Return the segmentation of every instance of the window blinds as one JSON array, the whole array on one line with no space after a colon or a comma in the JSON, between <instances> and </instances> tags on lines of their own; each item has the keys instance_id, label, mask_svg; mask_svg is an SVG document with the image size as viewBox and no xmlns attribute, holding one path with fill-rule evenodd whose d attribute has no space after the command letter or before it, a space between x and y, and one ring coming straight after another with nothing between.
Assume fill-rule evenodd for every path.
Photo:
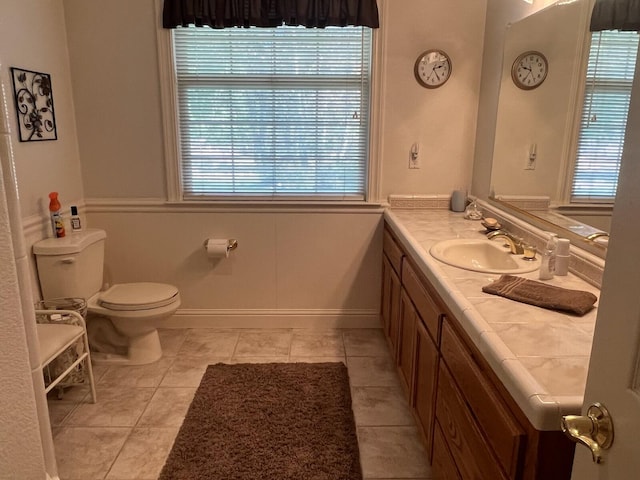
<instances>
[{"instance_id":1,"label":"window blinds","mask_svg":"<svg viewBox=\"0 0 640 480\"><path fill-rule=\"evenodd\" d=\"M603 31L592 33L592 39L587 70L585 94L571 197L571 202L613 202L615 198L625 136L626 125L638 46L638 36L637 32Z\"/></svg>"},{"instance_id":2,"label":"window blinds","mask_svg":"<svg viewBox=\"0 0 640 480\"><path fill-rule=\"evenodd\" d=\"M248 197L294 197L332 199L364 199L368 151L370 54L371 34L369 29L361 27L310 29L299 27L280 27L275 29L229 29L179 28L173 31L181 155L181 180L185 199L221 196Z\"/></svg>"}]
</instances>

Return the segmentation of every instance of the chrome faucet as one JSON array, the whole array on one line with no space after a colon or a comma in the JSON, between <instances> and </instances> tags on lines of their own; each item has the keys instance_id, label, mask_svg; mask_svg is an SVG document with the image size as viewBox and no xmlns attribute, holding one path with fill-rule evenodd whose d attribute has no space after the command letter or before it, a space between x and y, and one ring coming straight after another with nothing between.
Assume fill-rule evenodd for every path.
<instances>
[{"instance_id":1,"label":"chrome faucet","mask_svg":"<svg viewBox=\"0 0 640 480\"><path fill-rule=\"evenodd\" d=\"M487 237L489 240L493 240L496 238L500 238L504 240L505 244L509 246L511 254L524 254L524 249L521 240L505 230L495 230L487 233Z\"/></svg>"},{"instance_id":2,"label":"chrome faucet","mask_svg":"<svg viewBox=\"0 0 640 480\"><path fill-rule=\"evenodd\" d=\"M609 235L607 232L599 231L600 232L595 232L587 236L586 239L590 240L594 240L599 237L609 237Z\"/></svg>"}]
</instances>

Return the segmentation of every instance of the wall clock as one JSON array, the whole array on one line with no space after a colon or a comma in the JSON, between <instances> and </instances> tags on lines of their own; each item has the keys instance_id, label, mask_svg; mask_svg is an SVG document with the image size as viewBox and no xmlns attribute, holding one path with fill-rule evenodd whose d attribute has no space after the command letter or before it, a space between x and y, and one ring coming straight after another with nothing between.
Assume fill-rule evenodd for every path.
<instances>
[{"instance_id":1,"label":"wall clock","mask_svg":"<svg viewBox=\"0 0 640 480\"><path fill-rule=\"evenodd\" d=\"M450 78L452 70L451 58L444 51L436 49L432 49L424 52L419 55L415 63L414 70L415 77L419 84L426 88L437 88L441 86Z\"/></svg>"},{"instance_id":2,"label":"wall clock","mask_svg":"<svg viewBox=\"0 0 640 480\"><path fill-rule=\"evenodd\" d=\"M517 57L513 64L511 72L512 79L517 87L526 90L530 90L536 88L542 84L547 76L548 68L548 63L546 58L542 53L535 51L527 51Z\"/></svg>"}]
</instances>

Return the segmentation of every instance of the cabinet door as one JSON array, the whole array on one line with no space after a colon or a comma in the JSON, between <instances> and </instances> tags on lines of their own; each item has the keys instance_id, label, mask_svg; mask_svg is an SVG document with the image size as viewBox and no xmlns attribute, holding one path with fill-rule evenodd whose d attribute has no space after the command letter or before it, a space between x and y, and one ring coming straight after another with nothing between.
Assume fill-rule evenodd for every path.
<instances>
[{"instance_id":1,"label":"cabinet door","mask_svg":"<svg viewBox=\"0 0 640 480\"><path fill-rule=\"evenodd\" d=\"M435 412L435 393L437 380L438 364L438 351L419 316L416 321L415 351L414 372L413 405L424 438L426 443L426 448L430 462L432 459L432 447Z\"/></svg>"},{"instance_id":2,"label":"cabinet door","mask_svg":"<svg viewBox=\"0 0 640 480\"><path fill-rule=\"evenodd\" d=\"M400 274L404 255L402 250L393 238L392 234L391 234L386 227L383 234L383 251L387 256L391 264L397 273Z\"/></svg>"},{"instance_id":3,"label":"cabinet door","mask_svg":"<svg viewBox=\"0 0 640 480\"><path fill-rule=\"evenodd\" d=\"M483 373L471 352L459 338L447 319L443 323L441 349L443 359L461 391L465 393L465 399L486 439L504 469L512 479L518 478L521 455L524 446L526 434L513 417L495 389Z\"/></svg>"},{"instance_id":4,"label":"cabinet door","mask_svg":"<svg viewBox=\"0 0 640 480\"><path fill-rule=\"evenodd\" d=\"M439 366L438 389L437 397L436 414L437 421L442 428L443 434L452 456L463 480L506 480L506 477L486 442L454 381L443 360Z\"/></svg>"},{"instance_id":5,"label":"cabinet door","mask_svg":"<svg viewBox=\"0 0 640 480\"><path fill-rule=\"evenodd\" d=\"M392 268L386 255L383 255L382 274L381 311L381 316L384 333L389 339L390 312L391 308L391 272Z\"/></svg>"},{"instance_id":6,"label":"cabinet door","mask_svg":"<svg viewBox=\"0 0 640 480\"><path fill-rule=\"evenodd\" d=\"M440 322L442 310L438 306L429 290L411 265L409 261L403 261L402 266L402 282L405 289L414 304L419 316L421 317L429 333L436 344L439 342L440 332Z\"/></svg>"},{"instance_id":7,"label":"cabinet door","mask_svg":"<svg viewBox=\"0 0 640 480\"><path fill-rule=\"evenodd\" d=\"M414 307L410 299L403 288L401 289L400 308L400 320L398 346L399 345L397 361L400 370L402 383L409 400L411 399L411 391L413 375L413 367L416 321L417 314Z\"/></svg>"},{"instance_id":8,"label":"cabinet door","mask_svg":"<svg viewBox=\"0 0 640 480\"><path fill-rule=\"evenodd\" d=\"M400 280L391 265L387 257L383 254L383 270L382 295L381 314L384 332L387 338L393 359L397 359L399 318L400 314L400 293L401 287Z\"/></svg>"},{"instance_id":9,"label":"cabinet door","mask_svg":"<svg viewBox=\"0 0 640 480\"><path fill-rule=\"evenodd\" d=\"M392 351L394 354L394 358L397 358L399 346L401 304L401 292L402 288L400 279L392 268L390 271L390 299L389 326L388 337L392 346Z\"/></svg>"},{"instance_id":10,"label":"cabinet door","mask_svg":"<svg viewBox=\"0 0 640 480\"><path fill-rule=\"evenodd\" d=\"M433 454L432 471L434 480L462 480L456 467L455 462L448 448L441 429L441 428L436 420L434 427Z\"/></svg>"}]
</instances>

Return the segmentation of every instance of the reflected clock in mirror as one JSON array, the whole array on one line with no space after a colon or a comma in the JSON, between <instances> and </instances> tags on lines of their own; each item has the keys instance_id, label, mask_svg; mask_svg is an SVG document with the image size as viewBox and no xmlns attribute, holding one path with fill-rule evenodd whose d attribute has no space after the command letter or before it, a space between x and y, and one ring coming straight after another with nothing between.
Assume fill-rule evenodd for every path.
<instances>
[{"instance_id":1,"label":"reflected clock in mirror","mask_svg":"<svg viewBox=\"0 0 640 480\"><path fill-rule=\"evenodd\" d=\"M513 81L518 88L525 90L530 90L536 88L542 84L547 77L548 69L548 63L546 57L542 53L535 51L529 51L523 53L517 57L512 66L511 74Z\"/></svg>"},{"instance_id":2,"label":"reflected clock in mirror","mask_svg":"<svg viewBox=\"0 0 640 480\"><path fill-rule=\"evenodd\" d=\"M513 214L530 223L536 218L545 223L543 229L572 239L572 243L584 245L591 253L604 258L606 249L587 239L590 232L585 235L574 233L573 229L577 224L590 225L597 231L610 231L603 225L593 225L592 207L576 216L575 206L571 211L561 211L532 209L529 199L544 197L552 205L566 205L565 196L575 144L575 132L580 120L579 112L583 103L580 93L586 82L585 65L591 35L589 28L592 6L591 0L558 0L517 21L505 26L503 41L503 60L499 92L489 189L498 197L519 196L528 200L523 204L513 203ZM524 95L522 90L516 87L512 75L514 60L533 50L542 53L550 61L548 74L544 81L544 88L530 89ZM527 169L531 144L537 144L537 158L534 170ZM562 213L564 218L542 218L543 213ZM598 220L609 219L608 212L601 212L602 206L598 211ZM512 201L503 201L502 207L512 205ZM522 14L529 7L522 6Z\"/></svg>"},{"instance_id":3,"label":"reflected clock in mirror","mask_svg":"<svg viewBox=\"0 0 640 480\"><path fill-rule=\"evenodd\" d=\"M415 77L419 84L426 88L437 88L445 84L451 76L452 68L451 59L444 51L436 49L432 49L426 51L419 55L415 63L414 70Z\"/></svg>"}]
</instances>

